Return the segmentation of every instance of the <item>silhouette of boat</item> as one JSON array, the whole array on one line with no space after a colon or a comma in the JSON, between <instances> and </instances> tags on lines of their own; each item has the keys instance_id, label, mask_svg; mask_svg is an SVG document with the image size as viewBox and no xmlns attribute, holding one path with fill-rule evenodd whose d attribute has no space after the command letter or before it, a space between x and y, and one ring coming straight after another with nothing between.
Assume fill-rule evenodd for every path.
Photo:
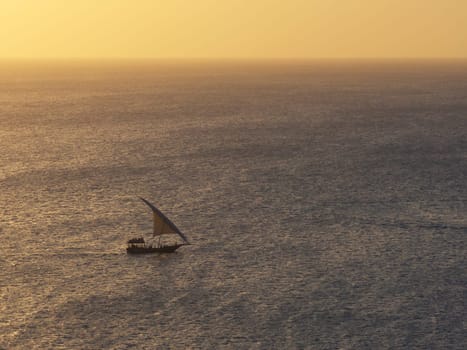
<instances>
[{"instance_id":1,"label":"silhouette of boat","mask_svg":"<svg viewBox=\"0 0 467 350\"><path fill-rule=\"evenodd\" d=\"M132 254L163 253L171 253L176 251L181 246L190 244L186 236L158 209L148 201L143 198L139 197L142 201L150 207L153 213L153 231L151 241L147 242L143 237L133 238L127 241L127 253ZM161 243L161 235L175 235L178 239L178 241L167 243Z\"/></svg>"}]
</instances>

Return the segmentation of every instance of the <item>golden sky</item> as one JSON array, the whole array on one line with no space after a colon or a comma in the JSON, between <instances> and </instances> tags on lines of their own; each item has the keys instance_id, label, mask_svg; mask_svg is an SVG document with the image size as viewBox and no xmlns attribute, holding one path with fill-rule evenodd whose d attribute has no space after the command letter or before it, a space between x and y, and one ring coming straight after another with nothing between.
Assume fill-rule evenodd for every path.
<instances>
[{"instance_id":1,"label":"golden sky","mask_svg":"<svg viewBox=\"0 0 467 350\"><path fill-rule=\"evenodd\" d=\"M364 58L383 57L467 57L467 0L0 0L0 58L173 58L343 58L360 57Z\"/></svg>"}]
</instances>

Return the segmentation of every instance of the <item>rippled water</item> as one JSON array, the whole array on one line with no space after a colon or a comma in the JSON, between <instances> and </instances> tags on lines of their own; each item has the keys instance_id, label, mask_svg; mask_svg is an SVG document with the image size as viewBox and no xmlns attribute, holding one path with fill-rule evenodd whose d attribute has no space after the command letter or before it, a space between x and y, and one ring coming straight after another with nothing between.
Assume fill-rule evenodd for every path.
<instances>
[{"instance_id":1,"label":"rippled water","mask_svg":"<svg viewBox=\"0 0 467 350\"><path fill-rule=\"evenodd\" d=\"M274 349L465 349L467 345L466 301L467 165L467 64L462 62L324 63L180 63L4 62L0 67L0 284L0 349L179 349L183 348ZM126 256L125 240L151 230L150 212L135 196L145 197L160 207L194 243L171 255Z\"/></svg>"}]
</instances>

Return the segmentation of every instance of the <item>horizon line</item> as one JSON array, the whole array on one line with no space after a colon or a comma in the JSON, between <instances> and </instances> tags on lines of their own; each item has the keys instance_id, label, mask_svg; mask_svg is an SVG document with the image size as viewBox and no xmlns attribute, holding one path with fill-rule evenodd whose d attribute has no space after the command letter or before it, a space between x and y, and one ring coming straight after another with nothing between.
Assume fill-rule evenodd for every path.
<instances>
[{"instance_id":1,"label":"horizon line","mask_svg":"<svg viewBox=\"0 0 467 350\"><path fill-rule=\"evenodd\" d=\"M422 56L418 57L414 56L380 56L366 57L362 56L336 57L163 57L149 56L145 57L109 56L49 56L37 57L21 56L15 57L0 57L0 61L253 61L300 61L304 62L309 61L462 61L467 60L467 56L440 56L436 57Z\"/></svg>"}]
</instances>

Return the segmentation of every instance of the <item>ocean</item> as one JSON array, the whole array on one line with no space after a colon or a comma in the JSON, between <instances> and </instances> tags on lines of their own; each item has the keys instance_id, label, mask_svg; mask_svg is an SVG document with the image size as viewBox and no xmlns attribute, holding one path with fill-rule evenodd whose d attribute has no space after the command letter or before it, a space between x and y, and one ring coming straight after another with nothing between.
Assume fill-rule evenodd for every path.
<instances>
[{"instance_id":1,"label":"ocean","mask_svg":"<svg viewBox=\"0 0 467 350\"><path fill-rule=\"evenodd\" d=\"M467 215L467 61L148 61L7 61L0 63L0 349L467 349ZM172 254L135 256L125 254L126 240L151 231L151 212L137 197L147 198L166 214L193 243Z\"/></svg>"}]
</instances>

